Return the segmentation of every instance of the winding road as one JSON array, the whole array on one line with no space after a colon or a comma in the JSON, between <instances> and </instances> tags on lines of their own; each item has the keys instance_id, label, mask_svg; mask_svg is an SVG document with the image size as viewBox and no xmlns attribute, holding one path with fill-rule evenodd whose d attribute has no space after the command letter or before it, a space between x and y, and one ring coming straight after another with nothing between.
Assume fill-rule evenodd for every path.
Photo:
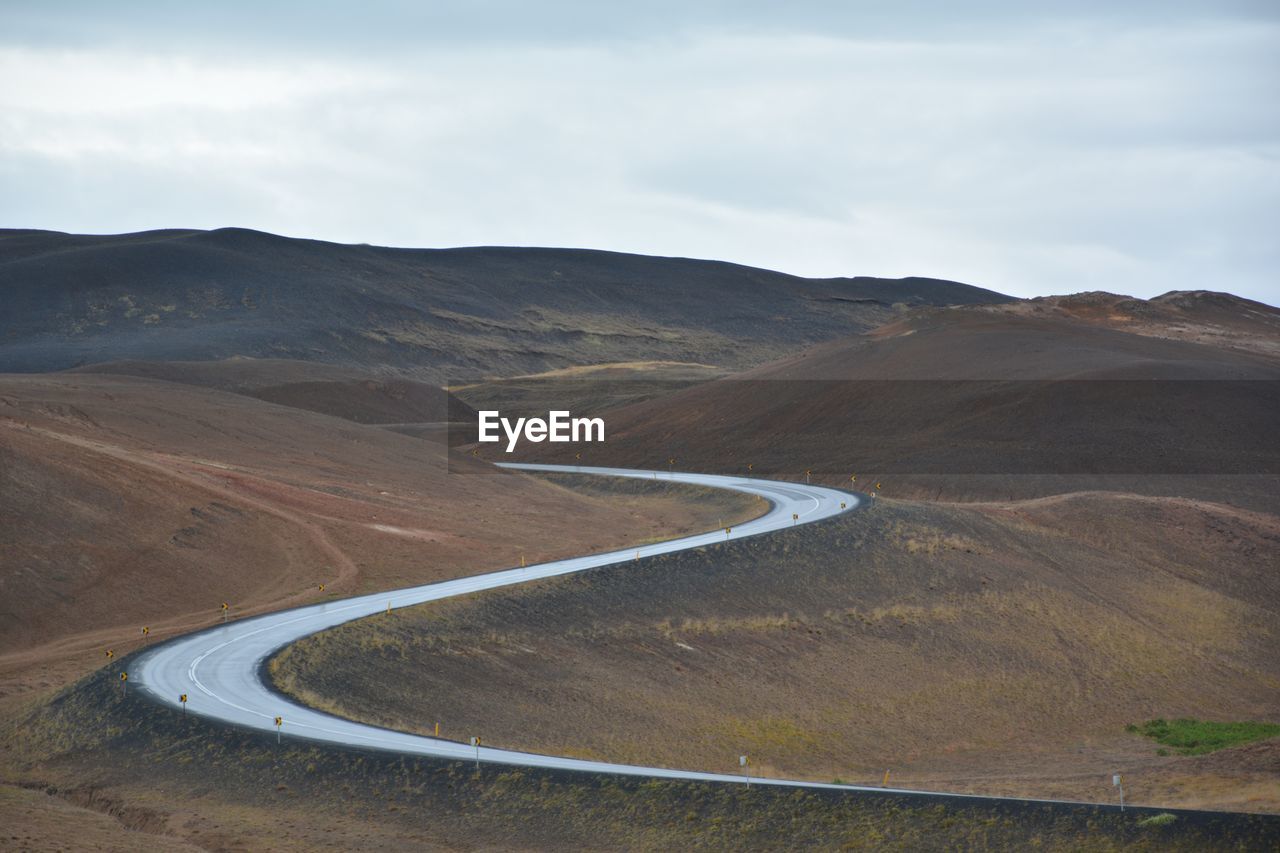
<instances>
[{"instance_id":1,"label":"winding road","mask_svg":"<svg viewBox=\"0 0 1280 853\"><path fill-rule=\"evenodd\" d=\"M735 490L761 496L772 505L764 515L733 527L730 534L720 530L632 548L501 571L404 589L302 607L231 622L166 642L140 655L129 678L152 700L178 709L181 694L188 695L187 712L240 727L276 732L275 718L282 717L281 736L421 756L649 777L743 783L745 776L581 760L467 744L380 728L331 715L299 704L277 692L264 681L263 663L277 650L304 637L351 620L394 609L543 578L574 573L642 558L757 535L800 524L811 523L859 508L868 498L821 486L716 475L596 467L508 464L507 468L661 480ZM784 786L921 793L926 792L753 777L751 783Z\"/></svg>"}]
</instances>

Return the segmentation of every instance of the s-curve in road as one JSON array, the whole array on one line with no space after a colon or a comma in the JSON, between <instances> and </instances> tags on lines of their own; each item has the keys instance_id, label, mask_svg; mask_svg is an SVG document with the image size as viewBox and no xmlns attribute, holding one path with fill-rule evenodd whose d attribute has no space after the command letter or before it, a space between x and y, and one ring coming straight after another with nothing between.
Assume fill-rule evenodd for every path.
<instances>
[{"instance_id":1,"label":"s-curve in road","mask_svg":"<svg viewBox=\"0 0 1280 853\"><path fill-rule=\"evenodd\" d=\"M313 605L227 623L162 644L140 655L130 679L152 700L178 708L180 695L187 695L187 712L237 726L276 732L276 717L282 718L281 734L286 737L414 755L595 772L710 781L745 782L744 776L626 765L541 755L467 744L384 729L340 718L296 703L275 691L263 680L263 663L277 650L308 635L365 616L453 596L587 570L646 557L714 544L826 519L861 506L867 498L827 487L716 475L573 466L510 464L508 468L662 480L729 489L761 496L771 504L767 514L723 530L611 552L512 569L421 586ZM756 784L835 788L855 787L753 777Z\"/></svg>"}]
</instances>

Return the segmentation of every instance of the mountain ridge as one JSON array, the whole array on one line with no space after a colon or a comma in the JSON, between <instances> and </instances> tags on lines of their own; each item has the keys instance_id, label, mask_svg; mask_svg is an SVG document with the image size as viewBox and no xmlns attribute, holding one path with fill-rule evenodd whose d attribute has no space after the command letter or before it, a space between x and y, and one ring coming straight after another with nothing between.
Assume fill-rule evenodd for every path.
<instances>
[{"instance_id":1,"label":"mountain ridge","mask_svg":"<svg viewBox=\"0 0 1280 853\"><path fill-rule=\"evenodd\" d=\"M642 256L600 250L523 247L395 248L329 243L232 228L209 231L174 229L118 235L79 235L27 230L0 230L0 292L12 308L0 322L0 372L41 372L119 360L213 360L241 356L317 361L368 368L433 381L531 373L588 363L646 360L709 361L735 370L760 364L808 345L879 326L905 306L1006 302L1012 297L969 285L922 277L811 279L719 261Z\"/></svg>"}]
</instances>

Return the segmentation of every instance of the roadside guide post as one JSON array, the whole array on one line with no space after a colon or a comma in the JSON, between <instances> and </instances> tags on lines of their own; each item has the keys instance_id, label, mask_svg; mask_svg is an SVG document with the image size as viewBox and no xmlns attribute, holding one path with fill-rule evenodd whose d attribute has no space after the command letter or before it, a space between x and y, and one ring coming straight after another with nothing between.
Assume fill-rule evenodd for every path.
<instances>
[{"instance_id":1,"label":"roadside guide post","mask_svg":"<svg viewBox=\"0 0 1280 853\"><path fill-rule=\"evenodd\" d=\"M1113 786L1117 788L1119 792L1119 800L1121 813L1124 811L1124 791L1121 776L1119 773L1115 773L1112 777Z\"/></svg>"},{"instance_id":2,"label":"roadside guide post","mask_svg":"<svg viewBox=\"0 0 1280 853\"><path fill-rule=\"evenodd\" d=\"M186 710L188 698L188 694L182 693L179 698L179 700L182 706L183 715L184 719L186 715Z\"/></svg>"},{"instance_id":3,"label":"roadside guide post","mask_svg":"<svg viewBox=\"0 0 1280 853\"><path fill-rule=\"evenodd\" d=\"M226 602L221 603L222 619L224 625L228 620L229 604Z\"/></svg>"},{"instance_id":4,"label":"roadside guide post","mask_svg":"<svg viewBox=\"0 0 1280 853\"><path fill-rule=\"evenodd\" d=\"M480 767L480 746L481 742L480 738L476 736L472 736L470 740L471 744L475 749L475 758L477 771Z\"/></svg>"},{"instance_id":5,"label":"roadside guide post","mask_svg":"<svg viewBox=\"0 0 1280 853\"><path fill-rule=\"evenodd\" d=\"M281 731L283 723L283 719L282 716L276 716L274 719L274 723L277 730L277 744L279 745L281 742Z\"/></svg>"},{"instance_id":6,"label":"roadside guide post","mask_svg":"<svg viewBox=\"0 0 1280 853\"><path fill-rule=\"evenodd\" d=\"M120 679L122 691L122 698L127 694L127 686L128 676L127 672L120 672Z\"/></svg>"},{"instance_id":7,"label":"roadside guide post","mask_svg":"<svg viewBox=\"0 0 1280 853\"><path fill-rule=\"evenodd\" d=\"M751 779L748 766L749 765L748 756L744 754L739 756L739 764L745 777L747 787L750 787Z\"/></svg>"}]
</instances>

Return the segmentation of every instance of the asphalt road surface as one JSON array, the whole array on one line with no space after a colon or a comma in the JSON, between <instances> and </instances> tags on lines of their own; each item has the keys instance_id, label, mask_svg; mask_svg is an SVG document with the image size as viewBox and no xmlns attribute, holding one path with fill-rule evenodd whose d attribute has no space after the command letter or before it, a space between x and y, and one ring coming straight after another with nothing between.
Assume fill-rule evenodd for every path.
<instances>
[{"instance_id":1,"label":"asphalt road surface","mask_svg":"<svg viewBox=\"0 0 1280 853\"><path fill-rule=\"evenodd\" d=\"M308 606L234 621L165 642L141 655L129 677L152 700L178 708L180 694L188 694L187 713L241 727L276 733L275 718L283 718L280 734L285 737L431 757L651 777L745 783L749 776L608 763L513 751L482 745L489 735L496 741L512 733L476 731L482 742L480 746L385 729L344 719L296 703L271 688L263 679L263 663L279 649L313 633L353 620L385 611L547 577L574 573L641 558L757 535L791 526L812 523L865 506L869 498L821 486L716 475L594 467L512 464L510 468L654 479L729 489L763 496L772 506L763 516L734 526L728 535L722 530L642 546ZM926 792L750 777L751 783L785 786L922 793Z\"/></svg>"}]
</instances>

